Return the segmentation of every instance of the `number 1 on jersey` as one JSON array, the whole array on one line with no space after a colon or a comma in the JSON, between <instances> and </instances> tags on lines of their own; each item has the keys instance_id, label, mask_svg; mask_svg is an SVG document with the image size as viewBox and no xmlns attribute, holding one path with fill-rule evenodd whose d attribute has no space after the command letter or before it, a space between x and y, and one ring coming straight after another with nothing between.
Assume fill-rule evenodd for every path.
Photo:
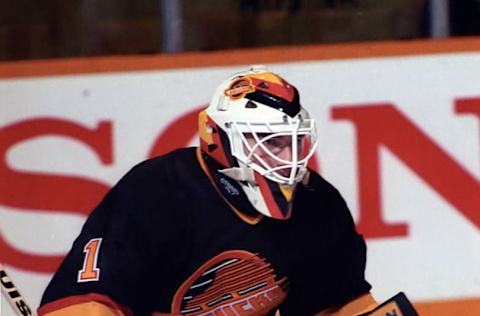
<instances>
[{"instance_id":1,"label":"number 1 on jersey","mask_svg":"<svg viewBox=\"0 0 480 316\"><path fill-rule=\"evenodd\" d=\"M77 282L82 282L97 281L99 280L100 270L97 266L97 262L100 245L102 241L102 238L95 238L90 240L89 240L85 246L83 251L85 255L82 269L78 273Z\"/></svg>"}]
</instances>

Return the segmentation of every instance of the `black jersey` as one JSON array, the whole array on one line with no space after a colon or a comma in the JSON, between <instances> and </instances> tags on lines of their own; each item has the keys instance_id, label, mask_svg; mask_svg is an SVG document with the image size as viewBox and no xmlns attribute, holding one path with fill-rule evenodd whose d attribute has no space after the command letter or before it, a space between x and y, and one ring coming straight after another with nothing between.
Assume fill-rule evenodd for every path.
<instances>
[{"instance_id":1,"label":"black jersey","mask_svg":"<svg viewBox=\"0 0 480 316\"><path fill-rule=\"evenodd\" d=\"M255 224L248 223L230 208L214 187L200 165L194 148L186 148L143 162L132 169L112 189L88 218L79 236L43 295L40 311L44 313L90 299L112 301L124 307L125 314L142 315L251 315L269 315L278 308L283 316L313 315L323 309L344 304L349 300L370 290L370 285L364 279L366 248L363 238L356 233L351 215L343 199L336 189L316 173L312 172L308 185L298 184L291 219L282 221L265 217Z\"/></svg>"}]
</instances>

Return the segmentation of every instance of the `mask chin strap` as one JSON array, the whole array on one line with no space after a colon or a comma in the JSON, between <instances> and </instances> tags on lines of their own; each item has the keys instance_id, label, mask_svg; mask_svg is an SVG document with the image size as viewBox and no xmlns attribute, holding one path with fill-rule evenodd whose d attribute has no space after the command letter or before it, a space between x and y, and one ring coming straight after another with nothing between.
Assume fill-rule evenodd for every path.
<instances>
[{"instance_id":1,"label":"mask chin strap","mask_svg":"<svg viewBox=\"0 0 480 316\"><path fill-rule=\"evenodd\" d=\"M255 179L255 177L253 169L246 167L231 167L233 168L228 168L219 170L219 172L235 180L240 181L246 181L251 184L253 185L257 185Z\"/></svg>"}]
</instances>

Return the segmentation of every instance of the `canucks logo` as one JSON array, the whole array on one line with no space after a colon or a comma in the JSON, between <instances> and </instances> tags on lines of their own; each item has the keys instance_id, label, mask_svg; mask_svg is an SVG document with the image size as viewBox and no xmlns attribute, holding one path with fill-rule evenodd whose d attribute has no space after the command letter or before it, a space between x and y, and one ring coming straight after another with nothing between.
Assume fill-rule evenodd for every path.
<instances>
[{"instance_id":1,"label":"canucks logo","mask_svg":"<svg viewBox=\"0 0 480 316\"><path fill-rule=\"evenodd\" d=\"M231 315L265 315L281 303L286 298L286 291L287 279L277 277L271 265L259 256L246 251L235 250L225 252L213 258L200 267L190 278L183 283L176 293L174 300L172 313L180 313L184 315L206 316Z\"/></svg>"}]
</instances>

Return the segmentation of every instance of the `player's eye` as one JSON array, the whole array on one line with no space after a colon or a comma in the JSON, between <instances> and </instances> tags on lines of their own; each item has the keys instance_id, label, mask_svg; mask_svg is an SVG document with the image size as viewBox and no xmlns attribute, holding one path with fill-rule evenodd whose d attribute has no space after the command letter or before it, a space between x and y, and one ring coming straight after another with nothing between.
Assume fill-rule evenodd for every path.
<instances>
[{"instance_id":1,"label":"player's eye","mask_svg":"<svg viewBox=\"0 0 480 316\"><path fill-rule=\"evenodd\" d=\"M288 145L288 141L285 140L278 137L274 137L266 140L264 142L265 145L271 147L280 147L280 148L285 146Z\"/></svg>"}]
</instances>

